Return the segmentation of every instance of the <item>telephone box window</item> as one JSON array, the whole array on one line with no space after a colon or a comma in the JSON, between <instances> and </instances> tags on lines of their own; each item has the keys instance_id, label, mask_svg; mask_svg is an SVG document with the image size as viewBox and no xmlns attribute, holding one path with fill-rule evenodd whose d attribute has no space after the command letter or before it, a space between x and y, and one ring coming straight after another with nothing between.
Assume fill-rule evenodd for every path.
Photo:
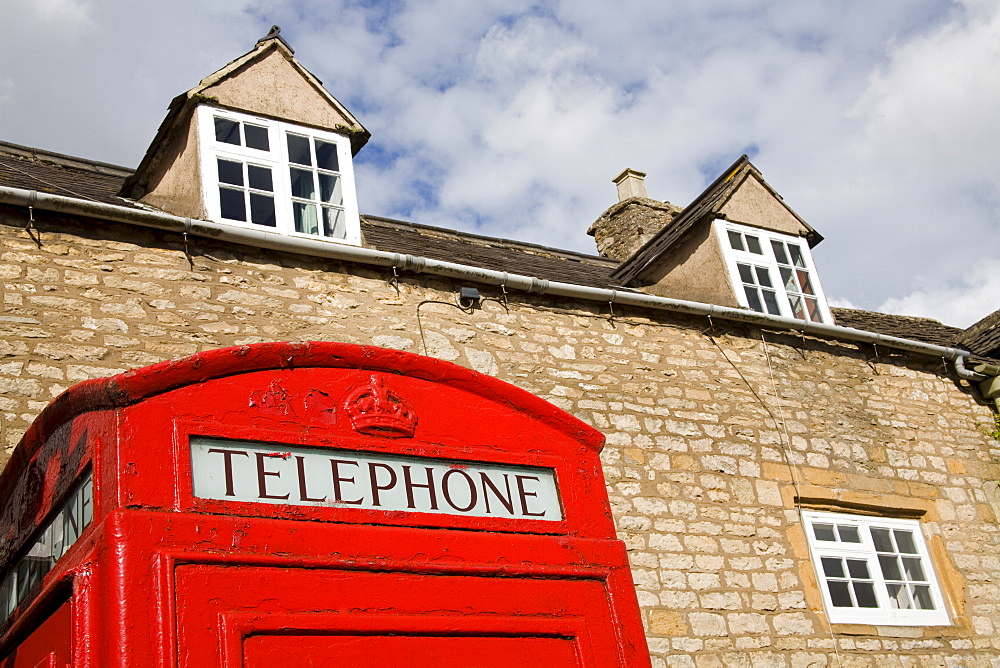
<instances>
[{"instance_id":1,"label":"telephone box window","mask_svg":"<svg viewBox=\"0 0 1000 668\"><path fill-rule=\"evenodd\" d=\"M55 515L30 545L27 554L16 561L0 583L0 625L4 622L20 604L27 600L37 585L77 540L93 519L93 476L88 473L66 500Z\"/></svg>"}]
</instances>

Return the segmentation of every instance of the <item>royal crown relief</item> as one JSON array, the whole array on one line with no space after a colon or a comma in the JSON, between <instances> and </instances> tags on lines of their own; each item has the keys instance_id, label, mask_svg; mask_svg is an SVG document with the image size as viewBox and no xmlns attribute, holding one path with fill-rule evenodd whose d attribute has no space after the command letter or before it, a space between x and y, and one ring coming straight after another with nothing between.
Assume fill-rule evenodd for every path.
<instances>
[{"instance_id":1,"label":"royal crown relief","mask_svg":"<svg viewBox=\"0 0 1000 668\"><path fill-rule=\"evenodd\" d=\"M357 386L348 393L344 403L344 409L354 429L360 433L395 438L413 438L418 420L415 410L400 394L387 387L383 379L373 373L367 384Z\"/></svg>"},{"instance_id":2,"label":"royal crown relief","mask_svg":"<svg viewBox=\"0 0 1000 668\"><path fill-rule=\"evenodd\" d=\"M190 439L194 496L205 499L262 503L416 512L464 516L557 521L564 519L554 469L370 452L329 447L309 447L195 436ZM301 401L275 379L267 388L251 393L250 405L267 414L325 416L328 422L346 417L353 430L364 435L395 439L413 438L419 418L413 406L379 374L371 374L365 381L350 388L339 403L342 415L335 414L331 397L311 391Z\"/></svg>"},{"instance_id":3,"label":"royal crown relief","mask_svg":"<svg viewBox=\"0 0 1000 668\"><path fill-rule=\"evenodd\" d=\"M352 428L359 433L390 438L413 438L418 421L417 413L411 404L397 391L387 386L385 380L377 374L371 374L365 381L353 386L344 396L338 408L335 398L323 390L313 388L302 399L285 389L280 380L275 379L266 388L257 388L250 393L249 406L264 415L309 417L327 423L336 422L340 413L347 417Z\"/></svg>"}]
</instances>

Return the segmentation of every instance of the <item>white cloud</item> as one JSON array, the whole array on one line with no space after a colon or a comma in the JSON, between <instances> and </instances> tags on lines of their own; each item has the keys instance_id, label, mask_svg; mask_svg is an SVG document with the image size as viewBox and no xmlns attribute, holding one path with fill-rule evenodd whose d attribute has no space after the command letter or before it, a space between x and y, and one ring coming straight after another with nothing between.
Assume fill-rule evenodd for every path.
<instances>
[{"instance_id":1,"label":"white cloud","mask_svg":"<svg viewBox=\"0 0 1000 668\"><path fill-rule=\"evenodd\" d=\"M90 8L85 0L33 0L27 3L40 19L47 22L56 22L72 24L84 23L90 19Z\"/></svg>"},{"instance_id":2,"label":"white cloud","mask_svg":"<svg viewBox=\"0 0 1000 668\"><path fill-rule=\"evenodd\" d=\"M933 318L950 325L965 328L978 321L1000 307L1000 260L986 260L974 266L955 283L940 282L920 287L913 292L902 297L888 299L877 309L882 312Z\"/></svg>"},{"instance_id":3,"label":"white cloud","mask_svg":"<svg viewBox=\"0 0 1000 668\"><path fill-rule=\"evenodd\" d=\"M595 246L584 230L616 197L610 179L627 166L645 171L651 196L685 205L744 150L791 206L827 238L815 251L826 292L840 302L870 309L936 285L975 290L964 278L970 267L1000 255L1000 134L993 127L1000 108L998 7L991 1L922 0L754 2L750 3L622 0L611 9L595 0L485 0L468 4L437 0L361 3L350 0L243 0L225 3L56 0L0 0L0 14L21 27L0 42L0 62L25 64L0 70L4 140L135 166L174 96L246 50L276 22L302 62L374 133L358 159L359 202L366 212L592 252ZM78 17L72 30L42 15L54 16ZM983 312L997 299L986 293Z\"/></svg>"}]
</instances>

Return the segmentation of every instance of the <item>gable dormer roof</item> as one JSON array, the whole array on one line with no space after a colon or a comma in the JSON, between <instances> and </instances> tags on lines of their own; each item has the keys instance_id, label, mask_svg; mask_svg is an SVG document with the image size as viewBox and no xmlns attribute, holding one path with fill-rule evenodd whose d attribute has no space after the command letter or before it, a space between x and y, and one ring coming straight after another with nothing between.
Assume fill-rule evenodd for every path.
<instances>
[{"instance_id":1,"label":"gable dormer roof","mask_svg":"<svg viewBox=\"0 0 1000 668\"><path fill-rule=\"evenodd\" d=\"M685 208L671 220L655 235L620 265L612 277L624 286L643 277L658 261L672 250L692 229L701 224L707 224L719 217L727 217L727 204L730 210L737 208L734 198L744 186L754 185L764 189L771 197L774 203L793 219L810 246L814 246L822 240L822 236L811 227L788 206L777 192L766 183L761 174L750 162L748 156L744 154ZM755 224L753 220L740 220L744 223Z\"/></svg>"},{"instance_id":2,"label":"gable dormer roof","mask_svg":"<svg viewBox=\"0 0 1000 668\"><path fill-rule=\"evenodd\" d=\"M172 99L167 113L136 171L123 185L120 196L137 200L146 194L176 155L178 145L190 126L194 108L200 104L207 104L339 133L350 137L352 155L356 154L372 136L347 109L323 87L322 82L298 62L291 47L280 34L280 28L274 25L267 36L258 41L252 50L202 79L196 86Z\"/></svg>"}]
</instances>

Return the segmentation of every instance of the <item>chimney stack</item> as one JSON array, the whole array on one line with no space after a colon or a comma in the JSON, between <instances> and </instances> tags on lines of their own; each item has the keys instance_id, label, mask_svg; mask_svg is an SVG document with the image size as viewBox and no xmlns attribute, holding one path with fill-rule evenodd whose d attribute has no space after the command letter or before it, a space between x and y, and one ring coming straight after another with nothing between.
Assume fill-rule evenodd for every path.
<instances>
[{"instance_id":1,"label":"chimney stack","mask_svg":"<svg viewBox=\"0 0 1000 668\"><path fill-rule=\"evenodd\" d=\"M649 199L644 181L645 173L630 169L626 169L612 181L617 185L619 201L602 214L586 232L594 237L600 255L623 261L631 256L676 216L682 209L671 204Z\"/></svg>"}]
</instances>

